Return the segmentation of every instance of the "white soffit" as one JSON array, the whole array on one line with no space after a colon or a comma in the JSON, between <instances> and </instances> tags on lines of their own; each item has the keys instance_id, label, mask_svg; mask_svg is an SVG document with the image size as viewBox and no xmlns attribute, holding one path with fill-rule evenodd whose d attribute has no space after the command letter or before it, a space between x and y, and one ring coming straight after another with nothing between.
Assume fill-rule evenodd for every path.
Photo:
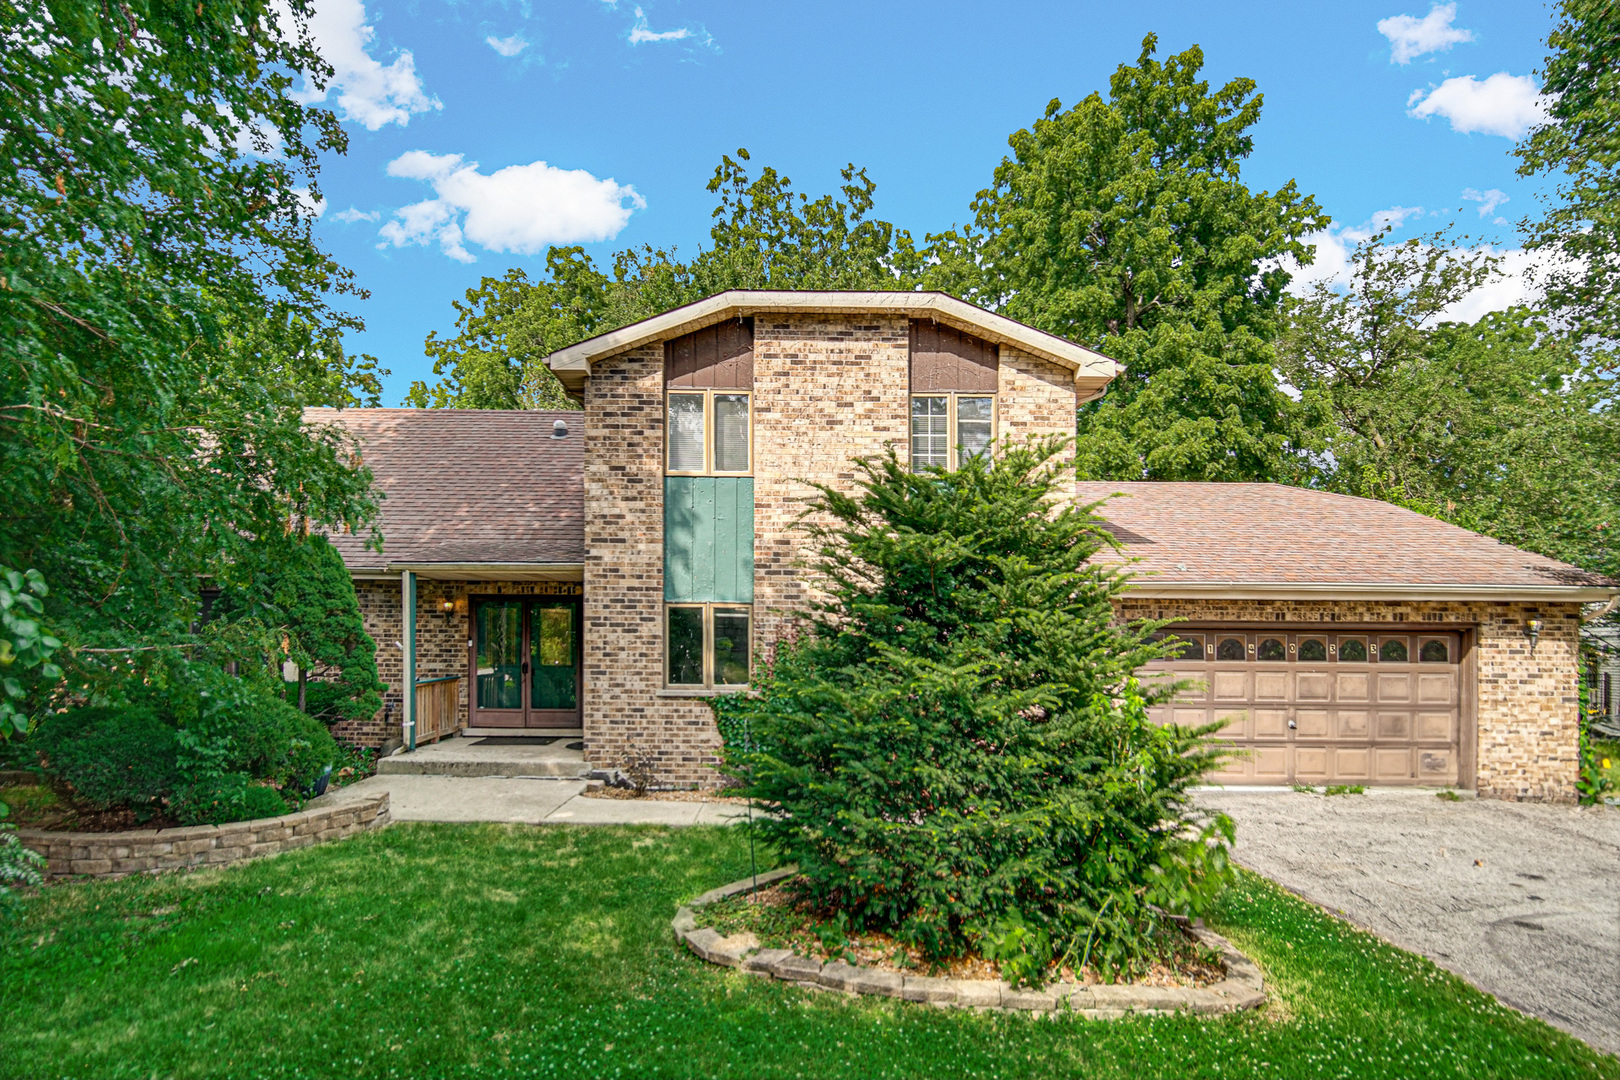
<instances>
[{"instance_id":1,"label":"white soffit","mask_svg":"<svg viewBox=\"0 0 1620 1080\"><path fill-rule=\"evenodd\" d=\"M680 336L730 318L793 312L893 315L932 319L997 344L1008 345L1072 370L1081 390L1100 390L1124 370L1118 362L1055 335L1048 334L943 293L929 292L730 290L569 346L550 355L546 361L553 372L587 374L593 361L652 343Z\"/></svg>"}]
</instances>

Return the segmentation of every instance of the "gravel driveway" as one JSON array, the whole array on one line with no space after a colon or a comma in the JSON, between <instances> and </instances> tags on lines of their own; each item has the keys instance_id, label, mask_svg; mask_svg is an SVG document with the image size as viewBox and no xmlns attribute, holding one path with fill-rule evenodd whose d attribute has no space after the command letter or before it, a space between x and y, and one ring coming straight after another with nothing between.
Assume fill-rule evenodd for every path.
<instances>
[{"instance_id":1,"label":"gravel driveway","mask_svg":"<svg viewBox=\"0 0 1620 1080\"><path fill-rule=\"evenodd\" d=\"M1425 956L1503 1001L1609 1052L1620 1052L1620 810L1474 800L1447 803L1430 791L1385 789L1358 796L1325 797L1286 791L1209 790L1198 793L1199 805L1225 811L1237 822L1237 861L1399 946Z\"/></svg>"}]
</instances>

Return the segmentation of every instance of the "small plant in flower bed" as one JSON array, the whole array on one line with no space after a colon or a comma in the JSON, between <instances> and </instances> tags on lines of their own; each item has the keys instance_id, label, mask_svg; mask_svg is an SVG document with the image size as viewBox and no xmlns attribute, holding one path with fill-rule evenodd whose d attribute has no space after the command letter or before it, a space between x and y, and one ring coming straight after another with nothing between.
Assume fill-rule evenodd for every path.
<instances>
[{"instance_id":1,"label":"small plant in flower bed","mask_svg":"<svg viewBox=\"0 0 1620 1080\"><path fill-rule=\"evenodd\" d=\"M1139 683L1133 672L1177 646L1154 638L1160 624L1117 622L1113 605L1128 580L1095 507L1074 505L1064 440L1052 438L1006 445L966 460L957 470L912 469L893 455L857 460L853 496L823 486L808 508L823 602L797 641L786 644L750 679L755 692L715 700L728 768L750 796L781 808L756 825L786 860L798 862L809 904L842 917L852 933L884 933L931 964L978 953L1036 983L1051 975L1053 958L1128 979L1177 954L1186 939L1169 914L1202 915L1230 880L1231 821L1195 813L1188 791L1220 762L1211 726L1193 729L1149 722L1148 707L1175 692L1170 685Z\"/></svg>"},{"instance_id":2,"label":"small plant in flower bed","mask_svg":"<svg viewBox=\"0 0 1620 1080\"><path fill-rule=\"evenodd\" d=\"M854 929L843 912L817 908L803 879L792 879L762 890L705 906L697 918L724 936L744 932L755 934L763 948L782 948L826 962L837 960L865 967L963 979L1003 979L1015 985L1037 985L1050 981L1093 983L1106 981L1111 973L1080 966L1076 957L1033 947L1015 935L1001 940L998 952L971 951L946 959L928 957L920 948L880 931ZM1157 986L1206 986L1225 976L1217 955L1191 939L1184 939L1183 947L1167 950L1166 955L1139 971L1134 981Z\"/></svg>"}]
</instances>

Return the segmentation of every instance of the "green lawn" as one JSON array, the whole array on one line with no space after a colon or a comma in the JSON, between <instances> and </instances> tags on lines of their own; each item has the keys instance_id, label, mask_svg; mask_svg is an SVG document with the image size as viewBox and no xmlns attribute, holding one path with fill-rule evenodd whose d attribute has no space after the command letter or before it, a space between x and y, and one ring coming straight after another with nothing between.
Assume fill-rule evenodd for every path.
<instances>
[{"instance_id":1,"label":"green lawn","mask_svg":"<svg viewBox=\"0 0 1620 1080\"><path fill-rule=\"evenodd\" d=\"M1497 1004L1427 962L1385 946L1254 877L1244 877L1217 925L1263 965L1277 1000L1260 1014L1214 1019L1163 1017L1113 1023L964 1013L895 1002L812 993L703 965L676 948L667 927L678 901L747 873L747 848L740 834L715 829L397 826L379 833L225 871L52 888L28 900L0 934L0 1073L7 1077L761 1077L1000 1076L1529 1077L1620 1076L1620 1062Z\"/></svg>"}]
</instances>

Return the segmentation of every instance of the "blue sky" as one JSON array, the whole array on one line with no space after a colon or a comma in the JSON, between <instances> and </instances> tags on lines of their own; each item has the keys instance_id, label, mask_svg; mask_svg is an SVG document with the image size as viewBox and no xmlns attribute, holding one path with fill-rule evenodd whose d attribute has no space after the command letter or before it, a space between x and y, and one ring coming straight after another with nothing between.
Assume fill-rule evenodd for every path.
<instances>
[{"instance_id":1,"label":"blue sky","mask_svg":"<svg viewBox=\"0 0 1620 1080\"><path fill-rule=\"evenodd\" d=\"M1135 60L1144 34L1158 33L1161 58L1196 43L1205 49L1208 79L1255 78L1266 101L1245 180L1267 190L1293 179L1334 217L1315 273L1335 273L1345 244L1391 216L1409 233L1454 221L1498 251L1517 249L1516 222L1535 207L1536 184L1516 178L1512 141L1537 115L1534 80L1551 14L1543 4L1523 3L1135 3L739 3L710 0L316 0L315 38L339 74L326 96L350 130L349 154L323 163L320 238L372 293L353 307L369 327L350 344L391 368L384 404L398 404L413 378L430 378L423 337L453 326L452 302L483 276L543 267L546 244L581 242L601 261L624 245L676 246L689 253L705 241L713 199L703 188L722 154L747 146L755 166L774 165L812 196L834 188L844 163L864 165L878 185L877 213L920 236L963 220L971 197L988 184L1010 133L1033 122L1055 96L1067 105L1105 87L1117 64ZM1517 299L1523 286L1513 277L1473 301L1465 316Z\"/></svg>"}]
</instances>

